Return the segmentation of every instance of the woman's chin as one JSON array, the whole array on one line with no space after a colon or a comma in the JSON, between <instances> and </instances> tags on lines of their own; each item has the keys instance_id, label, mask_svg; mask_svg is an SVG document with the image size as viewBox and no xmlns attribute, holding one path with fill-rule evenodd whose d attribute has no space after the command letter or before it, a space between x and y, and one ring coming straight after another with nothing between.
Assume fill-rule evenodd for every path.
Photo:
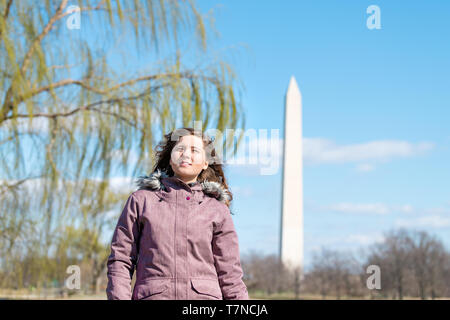
<instances>
[{"instance_id":1,"label":"woman's chin","mask_svg":"<svg viewBox=\"0 0 450 320\"><path fill-rule=\"evenodd\" d=\"M193 168L187 167L179 167L178 170L183 175L187 175L191 176L195 174L192 169Z\"/></svg>"}]
</instances>

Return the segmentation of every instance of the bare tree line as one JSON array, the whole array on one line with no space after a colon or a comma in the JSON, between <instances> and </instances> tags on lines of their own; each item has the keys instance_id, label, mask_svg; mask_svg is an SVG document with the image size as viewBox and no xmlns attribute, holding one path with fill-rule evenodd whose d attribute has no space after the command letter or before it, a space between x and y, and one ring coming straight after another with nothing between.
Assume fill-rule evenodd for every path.
<instances>
[{"instance_id":1,"label":"bare tree line","mask_svg":"<svg viewBox=\"0 0 450 320\"><path fill-rule=\"evenodd\" d=\"M283 266L277 255L262 255L252 252L242 258L246 284L251 292L264 292L269 298L284 293L288 293L295 298L318 296L324 299L328 298L337 299L397 299L414 298L427 299L450 298L450 254L439 239L424 231L399 229L386 232L383 240L366 248L362 248L356 253L323 248L313 256L310 268L304 272L300 282L299 271L295 272ZM381 289L369 289L367 285L368 278L373 274L367 272L367 267L373 265L380 267Z\"/></svg>"},{"instance_id":2,"label":"bare tree line","mask_svg":"<svg viewBox=\"0 0 450 320\"><path fill-rule=\"evenodd\" d=\"M290 269L283 265L277 255L263 255L253 252L242 257L241 261L244 271L244 280L251 294L257 292L270 299L278 296L299 299L319 298L326 299L433 299L450 297L450 254L439 239L423 231L410 231L401 229L387 232L382 241L361 249L356 253L323 248L314 255L309 269L303 271ZM88 294L100 294L106 286L106 273L104 260L108 253L108 248L96 240L91 239L95 234L82 234L76 229L66 230L66 238L61 240L52 257L28 250L26 255L14 254L8 258L8 270L2 269L0 273L1 287L14 289L27 288L56 288L65 294L83 293ZM81 290L69 290L64 287L64 282L68 276L65 269L70 265L78 265L81 270ZM368 278L373 275L367 272L367 267L373 265L380 267L381 289L369 289L367 285ZM98 244L94 249L92 243Z\"/></svg>"}]
</instances>

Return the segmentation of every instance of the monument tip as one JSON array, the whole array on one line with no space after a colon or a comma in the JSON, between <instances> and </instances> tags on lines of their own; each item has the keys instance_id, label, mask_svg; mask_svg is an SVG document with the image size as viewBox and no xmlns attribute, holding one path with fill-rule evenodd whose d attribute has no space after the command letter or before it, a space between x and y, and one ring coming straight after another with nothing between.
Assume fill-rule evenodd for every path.
<instances>
[{"instance_id":1,"label":"monument tip","mask_svg":"<svg viewBox=\"0 0 450 320\"><path fill-rule=\"evenodd\" d=\"M294 76L292 75L290 79L287 91L287 95L290 95L292 92L294 95L298 95L301 96L300 89L299 91L298 85Z\"/></svg>"}]
</instances>

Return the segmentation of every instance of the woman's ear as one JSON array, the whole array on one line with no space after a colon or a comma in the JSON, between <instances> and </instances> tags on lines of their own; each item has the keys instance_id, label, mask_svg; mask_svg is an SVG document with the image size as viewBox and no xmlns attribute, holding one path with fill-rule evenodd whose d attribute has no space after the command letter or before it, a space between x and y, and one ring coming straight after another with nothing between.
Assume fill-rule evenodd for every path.
<instances>
[{"instance_id":1,"label":"woman's ear","mask_svg":"<svg viewBox=\"0 0 450 320\"><path fill-rule=\"evenodd\" d=\"M208 167L208 162L205 162L205 167L204 165L203 170L206 170Z\"/></svg>"}]
</instances>

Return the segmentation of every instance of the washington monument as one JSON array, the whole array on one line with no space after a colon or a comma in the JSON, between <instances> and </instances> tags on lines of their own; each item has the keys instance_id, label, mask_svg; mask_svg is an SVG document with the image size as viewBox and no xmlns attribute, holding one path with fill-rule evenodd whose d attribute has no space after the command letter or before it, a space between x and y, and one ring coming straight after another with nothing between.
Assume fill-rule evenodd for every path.
<instances>
[{"instance_id":1,"label":"washington monument","mask_svg":"<svg viewBox=\"0 0 450 320\"><path fill-rule=\"evenodd\" d=\"M302 107L301 94L296 81L292 75L285 98L284 138L282 188L282 207L280 241L280 254L281 260L288 268L299 268L303 271L303 185L302 181L303 177L302 172L303 163L302 158Z\"/></svg>"}]
</instances>

